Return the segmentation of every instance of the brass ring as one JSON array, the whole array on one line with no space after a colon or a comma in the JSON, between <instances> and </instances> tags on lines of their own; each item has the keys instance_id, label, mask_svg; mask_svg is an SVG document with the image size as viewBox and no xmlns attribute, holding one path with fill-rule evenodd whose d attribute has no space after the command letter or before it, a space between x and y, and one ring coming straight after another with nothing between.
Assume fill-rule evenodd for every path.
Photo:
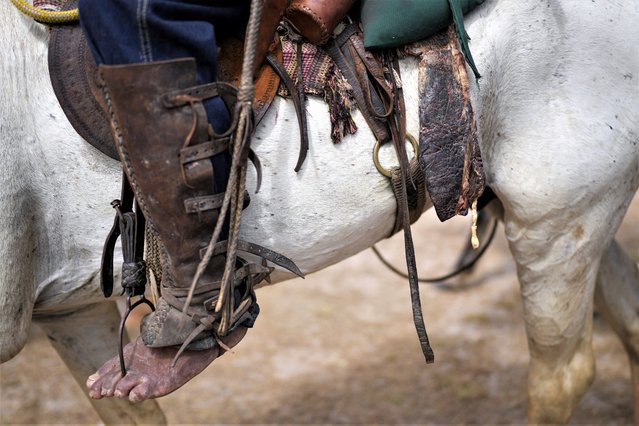
<instances>
[{"instance_id":1,"label":"brass ring","mask_svg":"<svg viewBox=\"0 0 639 426\"><path fill-rule=\"evenodd\" d=\"M373 160L376 167L379 172L384 176L391 178L391 171L383 166L379 160L379 156L380 142L376 141L373 152ZM407 132L406 134L406 138L411 144L413 148L414 155L417 156L419 152L419 147L417 142L415 138L411 134Z\"/></svg>"}]
</instances>

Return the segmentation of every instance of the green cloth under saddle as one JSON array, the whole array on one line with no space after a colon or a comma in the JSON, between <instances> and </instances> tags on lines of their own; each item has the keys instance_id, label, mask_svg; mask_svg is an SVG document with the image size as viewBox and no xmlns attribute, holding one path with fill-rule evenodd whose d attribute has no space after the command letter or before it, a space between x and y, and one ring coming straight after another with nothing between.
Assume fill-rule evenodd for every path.
<instances>
[{"instance_id":1,"label":"green cloth under saddle","mask_svg":"<svg viewBox=\"0 0 639 426\"><path fill-rule=\"evenodd\" d=\"M476 77L479 78L479 73L476 68L468 47L468 37L463 24L463 14L468 12L484 2L484 0L362 0L361 7L361 18L364 35L364 43L366 48L384 48L400 46L422 40L445 29L453 22L464 54Z\"/></svg>"}]
</instances>

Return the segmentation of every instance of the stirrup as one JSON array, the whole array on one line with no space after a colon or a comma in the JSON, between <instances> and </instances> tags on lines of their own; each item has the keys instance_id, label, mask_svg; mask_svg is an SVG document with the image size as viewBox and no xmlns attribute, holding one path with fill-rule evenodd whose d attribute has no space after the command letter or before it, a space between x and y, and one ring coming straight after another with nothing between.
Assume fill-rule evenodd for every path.
<instances>
[{"instance_id":1,"label":"stirrup","mask_svg":"<svg viewBox=\"0 0 639 426\"><path fill-rule=\"evenodd\" d=\"M146 304L150 307L152 311L155 311L155 307L153 303L149 299L148 301L143 293L138 300L132 304L131 303L132 294L128 294L128 290L127 288L126 307L124 314L121 319L119 327L119 344L118 351L120 368L122 377L126 376L127 372L125 365L124 355L123 351L124 341L123 343L124 336L125 324L127 319L130 314L134 309L142 304Z\"/></svg>"},{"instance_id":2,"label":"stirrup","mask_svg":"<svg viewBox=\"0 0 639 426\"><path fill-rule=\"evenodd\" d=\"M119 360L122 377L127 375L123 352L125 323L128 317L133 310L142 304L146 304L155 312L155 305L144 296L147 281L146 270L146 264L143 259L144 249L144 231L146 222L139 206L134 200L133 192L127 177L123 175L121 198L114 200L111 204L116 211L113 229L111 230L107 244L112 240L112 245L120 235L124 261L122 268L122 280L123 294L126 294L126 309L121 319L119 327L119 345L118 350ZM104 270L105 263L103 258L103 291L111 291L112 285L112 275L105 275ZM136 296L141 296L138 300L132 304L131 299ZM110 257L110 271L112 274L112 251ZM135 211L132 210L135 203Z\"/></svg>"}]
</instances>

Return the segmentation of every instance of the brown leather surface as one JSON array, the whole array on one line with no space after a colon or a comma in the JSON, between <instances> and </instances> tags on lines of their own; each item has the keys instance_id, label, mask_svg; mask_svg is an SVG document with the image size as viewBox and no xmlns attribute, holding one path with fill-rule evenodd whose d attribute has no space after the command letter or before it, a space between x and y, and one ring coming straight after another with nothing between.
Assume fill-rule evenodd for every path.
<instances>
[{"instance_id":1,"label":"brown leather surface","mask_svg":"<svg viewBox=\"0 0 639 426\"><path fill-rule=\"evenodd\" d=\"M78 23L77 25L57 25L51 27L50 32L48 55L49 74L54 92L67 118L73 127L83 139L103 153L114 159L119 160L118 156L112 141L108 115L106 111L106 102L98 83L97 67ZM72 8L78 3L74 1L67 5Z\"/></svg>"},{"instance_id":2,"label":"brown leather surface","mask_svg":"<svg viewBox=\"0 0 639 426\"><path fill-rule=\"evenodd\" d=\"M354 98L359 109L377 140L381 142L388 142L391 138L388 126L389 119L388 107L393 101L383 75L382 67L377 59L363 50L363 36L357 24L350 24L345 30L327 44L326 49L333 60L352 88ZM384 94L383 100L380 93Z\"/></svg>"},{"instance_id":3,"label":"brown leather surface","mask_svg":"<svg viewBox=\"0 0 639 426\"><path fill-rule=\"evenodd\" d=\"M440 220L444 221L458 214L466 214L472 202L480 196L483 191L485 181L474 114L469 95L469 81L463 56L459 49L453 28L446 32L436 35L424 42L411 46L409 53L420 57L419 77L420 159L430 197Z\"/></svg>"},{"instance_id":4,"label":"brown leather surface","mask_svg":"<svg viewBox=\"0 0 639 426\"><path fill-rule=\"evenodd\" d=\"M80 26L76 25L61 25L51 27L48 56L49 72L54 92L67 118L73 127L83 139L103 153L116 160L120 160L113 142L106 103L100 84L96 65ZM259 122L276 96L280 80L277 74L267 64L262 64L255 78L255 100L254 105L256 121ZM226 39L221 44L222 49L219 57L218 80L230 82L239 87L243 49L243 43L236 39ZM281 43L272 43L270 51L282 62ZM71 6L77 2L70 2Z\"/></svg>"},{"instance_id":5,"label":"brown leather surface","mask_svg":"<svg viewBox=\"0 0 639 426\"><path fill-rule=\"evenodd\" d=\"M239 88L242 66L242 62L244 43L240 40L233 38L229 38L222 41L220 45L221 49L218 58L218 81L228 82ZM280 78L276 72L269 65L264 62L256 74L254 81L255 87L255 96L253 104L255 121L258 124L277 94L280 82ZM269 53L274 55L281 64L282 58L282 47L278 37L270 46Z\"/></svg>"},{"instance_id":6,"label":"brown leather surface","mask_svg":"<svg viewBox=\"0 0 639 426\"><path fill-rule=\"evenodd\" d=\"M157 232L171 260L171 274L177 287L189 287L199 260L199 250L208 243L207 236L217 220L217 212L211 210L192 214L185 213L184 200L200 196L210 195L213 181L211 162L206 160L196 160L182 167L180 152L184 144L192 145L206 141L208 123L201 103L196 103L193 110L189 104L169 109L165 107L163 97L168 92L196 86L195 60L177 60L157 63L117 66L100 66L101 72L107 86L117 127L114 127L116 144L123 160L125 170L146 217ZM190 142L186 139L192 128L194 110L198 117L194 135ZM210 273L202 282L210 282L213 278Z\"/></svg>"},{"instance_id":7,"label":"brown leather surface","mask_svg":"<svg viewBox=\"0 0 639 426\"><path fill-rule=\"evenodd\" d=\"M255 57L254 71L256 75L262 65L265 58L270 49L271 44L273 43L276 30L283 16L286 9L290 4L292 0L264 0L260 25L258 35Z\"/></svg>"},{"instance_id":8,"label":"brown leather surface","mask_svg":"<svg viewBox=\"0 0 639 426\"><path fill-rule=\"evenodd\" d=\"M327 42L333 31L346 15L356 0L293 0L286 12L286 18L299 33L312 43L321 45Z\"/></svg>"}]
</instances>

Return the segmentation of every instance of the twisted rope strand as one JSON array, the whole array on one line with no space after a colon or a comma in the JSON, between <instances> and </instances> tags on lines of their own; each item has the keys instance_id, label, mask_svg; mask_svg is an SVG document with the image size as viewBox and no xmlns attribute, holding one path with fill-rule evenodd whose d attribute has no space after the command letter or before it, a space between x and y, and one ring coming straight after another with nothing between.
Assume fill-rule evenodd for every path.
<instances>
[{"instance_id":1,"label":"twisted rope strand","mask_svg":"<svg viewBox=\"0 0 639 426\"><path fill-rule=\"evenodd\" d=\"M233 283L237 250L237 243L241 221L241 213L243 205L243 194L245 189L247 157L252 129L252 102L254 97L253 68L258 35L262 12L262 0L252 0L244 52L240 87L235 112L239 118L231 139L231 145L233 149L231 161L231 171L223 202L214 231L204 256L198 266L182 311L186 312L191 300L196 286L212 257L214 247L219 237L227 214L230 209L230 226L227 247L227 255L218 298L215 308L216 313L222 312L217 335L224 336L227 332L230 325L233 300Z\"/></svg>"}]
</instances>

